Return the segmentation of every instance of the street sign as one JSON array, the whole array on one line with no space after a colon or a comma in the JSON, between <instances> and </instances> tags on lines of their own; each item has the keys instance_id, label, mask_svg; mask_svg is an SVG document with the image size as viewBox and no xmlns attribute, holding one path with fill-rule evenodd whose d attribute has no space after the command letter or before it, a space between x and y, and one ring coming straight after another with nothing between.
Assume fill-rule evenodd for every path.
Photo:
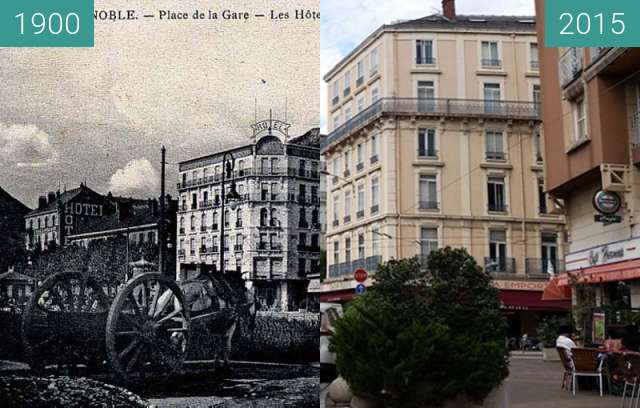
<instances>
[{"instance_id":1,"label":"street sign","mask_svg":"<svg viewBox=\"0 0 640 408\"><path fill-rule=\"evenodd\" d=\"M357 282L361 283L367 280L368 274L366 270L361 268L358 269L356 269L354 273L354 278Z\"/></svg>"},{"instance_id":2,"label":"street sign","mask_svg":"<svg viewBox=\"0 0 640 408\"><path fill-rule=\"evenodd\" d=\"M362 283L359 283L355 288L355 293L359 295L360 295L364 294L366 290L366 286Z\"/></svg>"},{"instance_id":3,"label":"street sign","mask_svg":"<svg viewBox=\"0 0 640 408\"><path fill-rule=\"evenodd\" d=\"M617 215L613 215L595 214L593 219L597 222L600 222L606 224L619 223L622 221L622 217Z\"/></svg>"}]
</instances>

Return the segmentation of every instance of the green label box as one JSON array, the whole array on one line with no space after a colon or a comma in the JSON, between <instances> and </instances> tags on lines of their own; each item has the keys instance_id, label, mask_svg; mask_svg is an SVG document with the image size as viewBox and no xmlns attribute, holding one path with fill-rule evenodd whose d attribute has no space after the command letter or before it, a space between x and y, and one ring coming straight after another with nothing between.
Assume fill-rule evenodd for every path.
<instances>
[{"instance_id":1,"label":"green label box","mask_svg":"<svg viewBox=\"0 0 640 408\"><path fill-rule=\"evenodd\" d=\"M545 46L550 47L640 47L640 0L544 0L544 24Z\"/></svg>"},{"instance_id":2,"label":"green label box","mask_svg":"<svg viewBox=\"0 0 640 408\"><path fill-rule=\"evenodd\" d=\"M0 0L0 47L94 47L94 0Z\"/></svg>"}]
</instances>

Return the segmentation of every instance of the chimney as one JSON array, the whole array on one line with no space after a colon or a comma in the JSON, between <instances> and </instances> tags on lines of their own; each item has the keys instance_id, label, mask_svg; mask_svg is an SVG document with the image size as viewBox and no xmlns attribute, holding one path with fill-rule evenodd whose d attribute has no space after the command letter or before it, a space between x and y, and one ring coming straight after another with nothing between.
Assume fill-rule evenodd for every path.
<instances>
[{"instance_id":1,"label":"chimney","mask_svg":"<svg viewBox=\"0 0 640 408\"><path fill-rule=\"evenodd\" d=\"M47 207L47 197L43 195L41 196L39 196L38 205L38 209L43 209Z\"/></svg>"},{"instance_id":2,"label":"chimney","mask_svg":"<svg viewBox=\"0 0 640 408\"><path fill-rule=\"evenodd\" d=\"M55 202L56 200L56 194L53 192L49 192L47 196L47 202L49 205Z\"/></svg>"},{"instance_id":3,"label":"chimney","mask_svg":"<svg viewBox=\"0 0 640 408\"><path fill-rule=\"evenodd\" d=\"M443 16L452 21L456 21L455 0L442 0L442 4Z\"/></svg>"}]
</instances>

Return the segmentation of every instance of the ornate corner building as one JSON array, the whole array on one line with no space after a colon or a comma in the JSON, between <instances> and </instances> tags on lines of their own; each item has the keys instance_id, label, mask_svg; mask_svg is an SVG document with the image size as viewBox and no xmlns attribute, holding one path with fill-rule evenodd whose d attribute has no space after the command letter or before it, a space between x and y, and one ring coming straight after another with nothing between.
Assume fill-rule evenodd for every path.
<instances>
[{"instance_id":1,"label":"ornate corner building","mask_svg":"<svg viewBox=\"0 0 640 408\"><path fill-rule=\"evenodd\" d=\"M179 279L187 279L207 267L215 273L223 268L225 273L239 272L245 280L252 281L263 310L294 311L308 307L309 297L307 291L310 280L319 278L320 229L319 129L312 129L300 137L288 138L288 124L272 119L254 124L254 143L179 163L179 207L177 217L178 234L177 241L177 275ZM228 199L233 186L238 195L234 200ZM224 182L226 198L223 204L221 190ZM227 157L233 168L223 166ZM220 265L221 250L223 254L224 264Z\"/></svg>"}]
</instances>

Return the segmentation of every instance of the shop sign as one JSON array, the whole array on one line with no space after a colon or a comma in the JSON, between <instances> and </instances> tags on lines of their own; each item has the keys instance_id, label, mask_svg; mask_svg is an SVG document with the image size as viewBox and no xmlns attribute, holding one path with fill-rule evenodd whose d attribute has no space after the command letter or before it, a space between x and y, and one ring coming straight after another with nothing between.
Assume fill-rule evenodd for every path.
<instances>
[{"instance_id":1,"label":"shop sign","mask_svg":"<svg viewBox=\"0 0 640 408\"><path fill-rule=\"evenodd\" d=\"M595 266L603 265L640 258L640 238L632 238L625 240L617 241L597 246L582 250L569 253L565 256L565 262L567 271L572 271Z\"/></svg>"},{"instance_id":2,"label":"shop sign","mask_svg":"<svg viewBox=\"0 0 640 408\"><path fill-rule=\"evenodd\" d=\"M493 280L492 284L496 288L502 290L510 290L533 291L544 291L545 288L548 282L546 281L531 281L509 280Z\"/></svg>"},{"instance_id":3,"label":"shop sign","mask_svg":"<svg viewBox=\"0 0 640 408\"><path fill-rule=\"evenodd\" d=\"M612 215L616 213L620 210L622 203L620 196L616 192L600 190L594 194L593 201L593 206L599 213L607 215Z\"/></svg>"},{"instance_id":4,"label":"shop sign","mask_svg":"<svg viewBox=\"0 0 640 408\"><path fill-rule=\"evenodd\" d=\"M615 249L610 249L608 245L589 251L589 265L593 266L604 263L608 263L612 261L618 260L624 257L624 248L620 247Z\"/></svg>"},{"instance_id":5,"label":"shop sign","mask_svg":"<svg viewBox=\"0 0 640 408\"><path fill-rule=\"evenodd\" d=\"M616 215L595 214L594 217L594 221L596 222L600 222L606 225L614 223L619 223L622 221L622 217L617 215Z\"/></svg>"}]
</instances>

